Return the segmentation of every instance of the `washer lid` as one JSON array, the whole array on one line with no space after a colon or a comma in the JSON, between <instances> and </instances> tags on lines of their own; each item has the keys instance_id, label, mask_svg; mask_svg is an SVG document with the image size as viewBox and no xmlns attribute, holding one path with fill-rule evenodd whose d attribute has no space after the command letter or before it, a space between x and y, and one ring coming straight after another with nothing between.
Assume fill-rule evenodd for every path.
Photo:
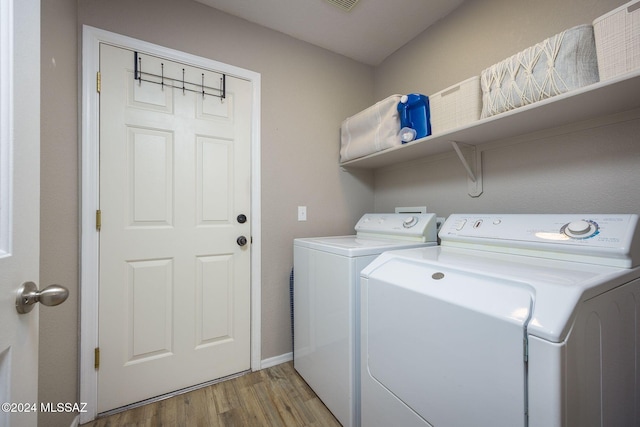
<instances>
[{"instance_id":1,"label":"washer lid","mask_svg":"<svg viewBox=\"0 0 640 427\"><path fill-rule=\"evenodd\" d=\"M365 278L374 277L394 281L394 275L410 266L423 270L424 277L433 269L446 269L489 278L497 282L518 283L529 288L535 301L534 309L527 327L527 333L552 342L563 342L571 330L572 321L576 308L581 302L599 295L638 277L640 273L640 268L630 269L593 264L558 260L442 246L385 252L361 271L361 276ZM490 304L490 300L479 299L478 302ZM390 262L397 267L386 266ZM496 301L502 300L497 296Z\"/></svg>"},{"instance_id":2,"label":"washer lid","mask_svg":"<svg viewBox=\"0 0 640 427\"><path fill-rule=\"evenodd\" d=\"M430 254L442 254L442 247L431 247L396 251L391 251L384 253L363 270L362 275L369 278L369 283L387 283L399 288L406 289L417 294L426 295L444 302L483 314L487 316L524 327L530 318L532 305L535 298L536 289L526 281L526 277L506 277L492 274L490 270L473 270L457 267L455 263L433 263L428 260Z\"/></svg>"},{"instance_id":3,"label":"washer lid","mask_svg":"<svg viewBox=\"0 0 640 427\"><path fill-rule=\"evenodd\" d=\"M352 235L353 236L337 236L294 239L294 246L299 246L331 253L343 256L352 257L358 256L375 255L390 250L396 250L428 246L432 246L436 244L435 242L417 242L393 239L373 238L369 238Z\"/></svg>"}]
</instances>

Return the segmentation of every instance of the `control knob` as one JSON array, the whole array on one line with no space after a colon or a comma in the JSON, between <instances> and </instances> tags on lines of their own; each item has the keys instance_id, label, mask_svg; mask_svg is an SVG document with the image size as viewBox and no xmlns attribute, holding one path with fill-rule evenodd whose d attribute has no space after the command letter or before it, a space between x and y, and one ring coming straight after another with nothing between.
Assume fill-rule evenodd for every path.
<instances>
[{"instance_id":1,"label":"control knob","mask_svg":"<svg viewBox=\"0 0 640 427\"><path fill-rule=\"evenodd\" d=\"M580 239L585 239L593 236L598 233L598 224L593 221L587 220L576 220L569 223L562 227L561 232L562 232L569 237Z\"/></svg>"},{"instance_id":2,"label":"control knob","mask_svg":"<svg viewBox=\"0 0 640 427\"><path fill-rule=\"evenodd\" d=\"M403 227L406 228L410 228L414 226L418 223L418 218L414 216L410 216L410 217L405 218L403 222Z\"/></svg>"},{"instance_id":3,"label":"control knob","mask_svg":"<svg viewBox=\"0 0 640 427\"><path fill-rule=\"evenodd\" d=\"M591 228L591 224L589 222L582 220L578 221L575 221L571 222L567 225L567 229L570 233L578 235L582 235L587 233L590 229Z\"/></svg>"}]
</instances>

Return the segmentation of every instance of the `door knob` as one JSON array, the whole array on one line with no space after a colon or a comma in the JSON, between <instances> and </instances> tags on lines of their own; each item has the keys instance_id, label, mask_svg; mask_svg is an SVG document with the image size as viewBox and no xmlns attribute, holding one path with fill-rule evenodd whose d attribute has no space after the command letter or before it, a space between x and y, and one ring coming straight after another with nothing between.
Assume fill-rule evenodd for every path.
<instances>
[{"instance_id":1,"label":"door knob","mask_svg":"<svg viewBox=\"0 0 640 427\"><path fill-rule=\"evenodd\" d=\"M51 285L39 291L36 284L33 282L24 282L18 292L16 299L16 309L19 314L24 314L30 312L33 308L35 303L39 302L47 306L55 306L61 304L68 298L69 292L65 287L58 285Z\"/></svg>"},{"instance_id":2,"label":"door knob","mask_svg":"<svg viewBox=\"0 0 640 427\"><path fill-rule=\"evenodd\" d=\"M245 236L241 236L237 238L237 243L239 246L243 246L247 244L247 238Z\"/></svg>"},{"instance_id":3,"label":"door knob","mask_svg":"<svg viewBox=\"0 0 640 427\"><path fill-rule=\"evenodd\" d=\"M239 214L237 217L237 221L242 224L246 222L247 220L247 219L246 215L242 214Z\"/></svg>"}]
</instances>

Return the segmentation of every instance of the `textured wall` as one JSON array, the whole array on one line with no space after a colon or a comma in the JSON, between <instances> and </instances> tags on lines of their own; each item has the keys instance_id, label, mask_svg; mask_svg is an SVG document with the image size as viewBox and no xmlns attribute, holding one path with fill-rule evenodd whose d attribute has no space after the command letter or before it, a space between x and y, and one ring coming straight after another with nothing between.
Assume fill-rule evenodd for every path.
<instances>
[{"instance_id":1,"label":"textured wall","mask_svg":"<svg viewBox=\"0 0 640 427\"><path fill-rule=\"evenodd\" d=\"M375 70L375 98L382 98L393 93L421 92L427 96L475 75L491 65L564 30L580 24L590 24L596 18L626 2L625 0L539 0L535 1L519 0L468 0L449 16L438 22L391 55Z\"/></svg>"},{"instance_id":2,"label":"textured wall","mask_svg":"<svg viewBox=\"0 0 640 427\"><path fill-rule=\"evenodd\" d=\"M637 135L640 128L640 111L593 119L562 127L481 145L483 166L484 192L478 199L467 195L466 173L458 159L451 154L417 160L375 171L375 211L385 211L399 205L423 205L443 216L456 212L530 213L587 212L640 213L640 193L636 190L640 179L640 147L637 143ZM392 93L420 92L429 95L475 75L479 75L483 69L565 29L587 23L622 4L624 0L579 0L566 1L542 0L534 2L518 0L469 0L449 16L424 32L388 58L375 70L375 91L377 99Z\"/></svg>"},{"instance_id":3,"label":"textured wall","mask_svg":"<svg viewBox=\"0 0 640 427\"><path fill-rule=\"evenodd\" d=\"M39 402L77 402L78 364L78 306L79 224L78 205L78 61L76 19L76 0L49 0L41 2L41 209L40 288L56 282L69 288L70 296L64 304L58 307L40 307L39 398ZM64 413L39 413L39 426L69 426L76 414Z\"/></svg>"}]
</instances>

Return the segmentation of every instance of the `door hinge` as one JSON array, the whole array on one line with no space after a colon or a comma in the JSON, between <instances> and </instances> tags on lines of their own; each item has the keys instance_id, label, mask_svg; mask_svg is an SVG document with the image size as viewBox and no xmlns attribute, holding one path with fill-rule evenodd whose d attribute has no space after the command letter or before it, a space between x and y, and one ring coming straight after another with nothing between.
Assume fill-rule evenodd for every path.
<instances>
[{"instance_id":1,"label":"door hinge","mask_svg":"<svg viewBox=\"0 0 640 427\"><path fill-rule=\"evenodd\" d=\"M101 72L99 71L97 72L96 81L97 89L97 93L101 93Z\"/></svg>"},{"instance_id":2,"label":"door hinge","mask_svg":"<svg viewBox=\"0 0 640 427\"><path fill-rule=\"evenodd\" d=\"M96 347L94 351L94 367L96 370L99 369L100 365L100 351L99 347Z\"/></svg>"},{"instance_id":3,"label":"door hinge","mask_svg":"<svg viewBox=\"0 0 640 427\"><path fill-rule=\"evenodd\" d=\"M96 210L96 227L97 231L100 231L101 229L101 210Z\"/></svg>"}]
</instances>

